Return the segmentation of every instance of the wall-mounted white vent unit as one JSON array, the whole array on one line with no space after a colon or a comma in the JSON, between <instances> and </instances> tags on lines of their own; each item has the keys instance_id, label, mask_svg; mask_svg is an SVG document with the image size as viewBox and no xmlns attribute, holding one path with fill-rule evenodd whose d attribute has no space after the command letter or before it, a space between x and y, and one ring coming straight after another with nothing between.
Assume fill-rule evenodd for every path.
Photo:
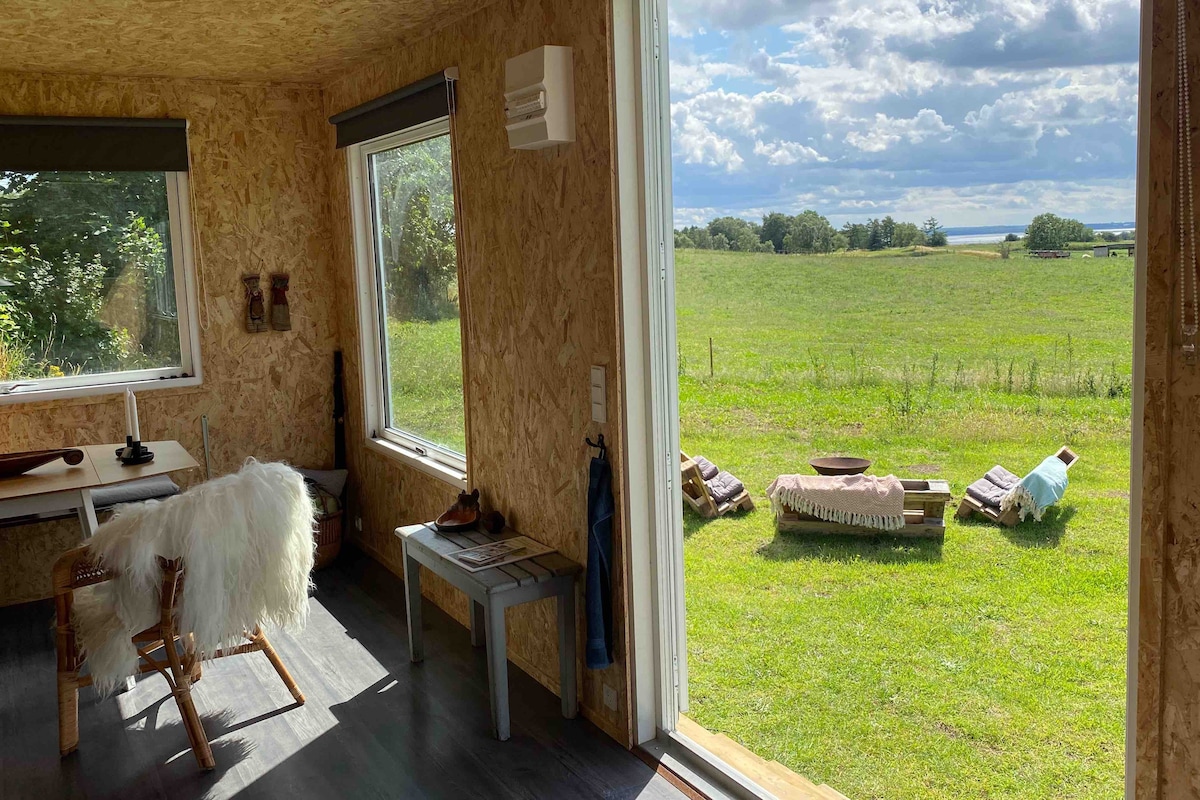
<instances>
[{"instance_id":1,"label":"wall-mounted white vent unit","mask_svg":"<svg viewBox=\"0 0 1200 800\"><path fill-rule=\"evenodd\" d=\"M575 141L575 124L572 47L547 45L507 60L505 67L505 103L506 125L510 147L514 149L538 149Z\"/></svg>"}]
</instances>

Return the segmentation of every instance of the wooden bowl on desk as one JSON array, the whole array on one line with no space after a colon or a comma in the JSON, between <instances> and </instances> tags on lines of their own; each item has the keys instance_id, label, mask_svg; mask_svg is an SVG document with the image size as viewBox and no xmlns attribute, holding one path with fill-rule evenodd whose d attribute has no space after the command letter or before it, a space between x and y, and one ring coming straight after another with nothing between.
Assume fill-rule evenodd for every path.
<instances>
[{"instance_id":1,"label":"wooden bowl on desk","mask_svg":"<svg viewBox=\"0 0 1200 800\"><path fill-rule=\"evenodd\" d=\"M0 479L18 476L28 471L61 458L69 465L79 465L83 460L84 454L83 450L72 448L20 452L0 455Z\"/></svg>"}]
</instances>

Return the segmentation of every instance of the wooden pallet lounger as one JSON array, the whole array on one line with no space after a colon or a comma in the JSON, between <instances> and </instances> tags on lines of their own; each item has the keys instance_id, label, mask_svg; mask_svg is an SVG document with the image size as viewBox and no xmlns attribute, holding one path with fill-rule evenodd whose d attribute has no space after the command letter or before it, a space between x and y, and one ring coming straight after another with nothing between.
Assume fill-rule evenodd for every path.
<instances>
[{"instance_id":1,"label":"wooden pallet lounger","mask_svg":"<svg viewBox=\"0 0 1200 800\"><path fill-rule=\"evenodd\" d=\"M928 480L900 479L904 489L904 508L905 526L897 530L886 531L868 527L829 522L810 515L802 514L784 505L776 518L777 531L785 532L800 532L829 534L884 535L931 538L941 541L944 537L945 525L944 516L946 504L952 499L948 482L943 480Z\"/></svg>"},{"instance_id":2,"label":"wooden pallet lounger","mask_svg":"<svg viewBox=\"0 0 1200 800\"><path fill-rule=\"evenodd\" d=\"M1019 511L1015 506L1006 511L991 507L968 495L964 495L955 515L958 519L966 519L977 513L991 521L1010 527L1014 527L1020 522ZM1079 458L1078 454L1064 446L1054 455L1064 462L1068 470Z\"/></svg>"},{"instance_id":3,"label":"wooden pallet lounger","mask_svg":"<svg viewBox=\"0 0 1200 800\"><path fill-rule=\"evenodd\" d=\"M734 498L719 504L714 500L695 460L681 452L681 470L682 490L684 501L702 516L708 518L722 516L731 510L749 511L754 509L754 504L748 492L744 490Z\"/></svg>"}]
</instances>

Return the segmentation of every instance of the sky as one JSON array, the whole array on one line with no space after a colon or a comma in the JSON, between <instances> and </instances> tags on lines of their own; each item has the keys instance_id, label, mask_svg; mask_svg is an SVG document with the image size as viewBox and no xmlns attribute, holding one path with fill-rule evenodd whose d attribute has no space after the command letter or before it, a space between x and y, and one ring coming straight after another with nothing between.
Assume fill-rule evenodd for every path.
<instances>
[{"instance_id":1,"label":"sky","mask_svg":"<svg viewBox=\"0 0 1200 800\"><path fill-rule=\"evenodd\" d=\"M679 227L729 214L753 220L772 210L794 214L812 207L836 224L892 214L897 220L920 221L933 215L945 226L1022 225L1045 210L1090 223L1133 220L1139 21L1137 0L668 0L675 219Z\"/></svg>"}]
</instances>

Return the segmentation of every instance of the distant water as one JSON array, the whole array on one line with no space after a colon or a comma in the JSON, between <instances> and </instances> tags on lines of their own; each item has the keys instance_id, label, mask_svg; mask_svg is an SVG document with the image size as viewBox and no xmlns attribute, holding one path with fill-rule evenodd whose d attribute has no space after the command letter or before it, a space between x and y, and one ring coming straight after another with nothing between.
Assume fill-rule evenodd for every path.
<instances>
[{"instance_id":1,"label":"distant water","mask_svg":"<svg viewBox=\"0 0 1200 800\"><path fill-rule=\"evenodd\" d=\"M950 245L982 244L1002 242L1007 234L1003 232L989 233L948 235L948 241ZM1112 232L1119 233L1131 230L1132 226L1128 227L1095 229L1096 233Z\"/></svg>"}]
</instances>

